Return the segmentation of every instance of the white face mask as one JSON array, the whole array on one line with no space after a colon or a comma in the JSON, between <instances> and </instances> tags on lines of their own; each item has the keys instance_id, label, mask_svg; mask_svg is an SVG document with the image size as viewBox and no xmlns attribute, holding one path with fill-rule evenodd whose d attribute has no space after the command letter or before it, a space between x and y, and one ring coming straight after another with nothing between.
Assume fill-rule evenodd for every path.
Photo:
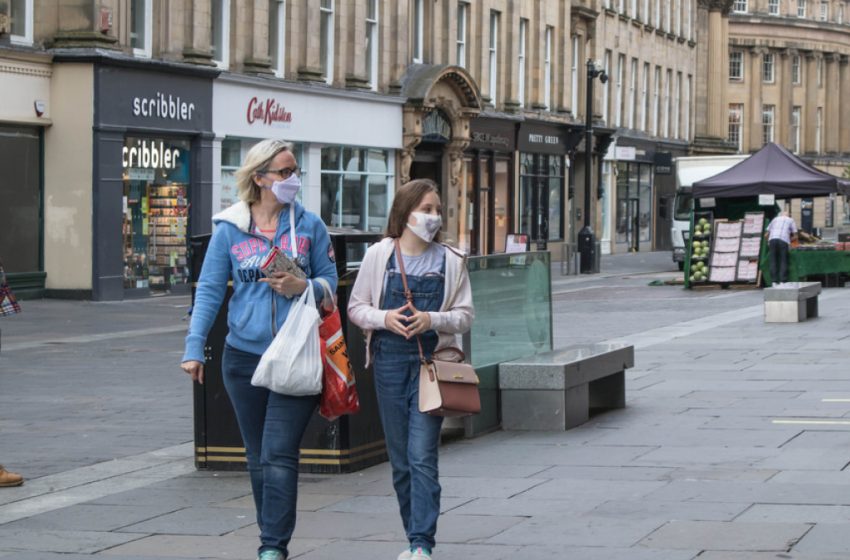
<instances>
[{"instance_id":1,"label":"white face mask","mask_svg":"<svg viewBox=\"0 0 850 560\"><path fill-rule=\"evenodd\" d=\"M300 179L297 175L293 174L283 181L275 181L271 187L267 187L271 190L277 199L281 204L291 204L295 199L297 193L301 187Z\"/></svg>"},{"instance_id":2,"label":"white face mask","mask_svg":"<svg viewBox=\"0 0 850 560\"><path fill-rule=\"evenodd\" d=\"M415 225L408 222L407 227L415 234L425 242L431 242L441 227L442 223L441 215L437 215L420 212L411 212L411 216L415 218L417 223Z\"/></svg>"}]
</instances>

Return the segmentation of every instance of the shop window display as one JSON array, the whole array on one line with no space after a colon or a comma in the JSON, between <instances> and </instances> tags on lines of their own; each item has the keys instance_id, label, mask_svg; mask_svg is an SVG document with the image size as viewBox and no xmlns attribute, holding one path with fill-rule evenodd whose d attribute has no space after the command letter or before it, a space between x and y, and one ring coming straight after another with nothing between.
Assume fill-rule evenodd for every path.
<instances>
[{"instance_id":1,"label":"shop window display","mask_svg":"<svg viewBox=\"0 0 850 560\"><path fill-rule=\"evenodd\" d=\"M153 293L188 292L189 270L187 259L190 201L190 165L191 155L189 142L142 138L127 138L123 149L124 183L123 211L124 289L146 289Z\"/></svg>"},{"instance_id":2,"label":"shop window display","mask_svg":"<svg viewBox=\"0 0 850 560\"><path fill-rule=\"evenodd\" d=\"M531 234L533 240L545 240L554 241L563 239L563 221L562 212L564 184L564 171L563 156L539 154L521 153L520 158L520 190L518 199L519 215L519 232Z\"/></svg>"}]
</instances>

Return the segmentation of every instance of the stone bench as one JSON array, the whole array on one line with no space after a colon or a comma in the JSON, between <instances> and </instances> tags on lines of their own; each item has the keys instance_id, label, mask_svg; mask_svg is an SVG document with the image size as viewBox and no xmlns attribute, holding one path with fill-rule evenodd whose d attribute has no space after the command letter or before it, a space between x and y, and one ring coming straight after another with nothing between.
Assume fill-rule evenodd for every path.
<instances>
[{"instance_id":1,"label":"stone bench","mask_svg":"<svg viewBox=\"0 0 850 560\"><path fill-rule=\"evenodd\" d=\"M499 383L501 398L501 421L503 430L566 430L586 422L592 409L625 408L625 370L634 365L634 346L623 344L593 344L574 346L500 364L499 369Z\"/></svg>"},{"instance_id":2,"label":"stone bench","mask_svg":"<svg viewBox=\"0 0 850 560\"><path fill-rule=\"evenodd\" d=\"M818 297L821 292L821 282L792 282L773 287L764 289L764 321L768 323L783 322L801 322L818 316Z\"/></svg>"}]
</instances>

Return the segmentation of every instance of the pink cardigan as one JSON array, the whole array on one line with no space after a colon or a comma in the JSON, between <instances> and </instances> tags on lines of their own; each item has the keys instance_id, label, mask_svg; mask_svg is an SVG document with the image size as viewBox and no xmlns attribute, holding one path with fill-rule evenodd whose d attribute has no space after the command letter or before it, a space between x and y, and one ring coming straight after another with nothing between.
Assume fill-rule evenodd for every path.
<instances>
[{"instance_id":1,"label":"pink cardigan","mask_svg":"<svg viewBox=\"0 0 850 560\"><path fill-rule=\"evenodd\" d=\"M385 238L368 248L364 257L353 288L348 307L349 319L366 332L366 367L370 364L369 344L373 330L385 329L385 319L387 312L379 308L387 263L394 249L393 239ZM429 312L432 327L439 335L437 349L452 347L462 348L461 334L468 331L474 318L471 286L466 266L466 257L447 245L446 256L446 286L444 299L439 312Z\"/></svg>"}]
</instances>

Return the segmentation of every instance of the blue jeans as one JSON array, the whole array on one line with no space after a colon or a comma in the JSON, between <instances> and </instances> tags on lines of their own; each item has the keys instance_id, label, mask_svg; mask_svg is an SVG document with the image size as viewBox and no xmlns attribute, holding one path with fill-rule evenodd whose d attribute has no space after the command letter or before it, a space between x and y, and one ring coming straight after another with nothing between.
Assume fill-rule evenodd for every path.
<instances>
[{"instance_id":1,"label":"blue jeans","mask_svg":"<svg viewBox=\"0 0 850 560\"><path fill-rule=\"evenodd\" d=\"M246 450L247 463L261 536L260 552L268 549L279 550L286 557L288 553L287 547L295 528L300 441L319 400L319 395L300 397L281 395L260 387L254 387L249 383L261 356L225 346L222 359L222 371L224 384L234 408Z\"/></svg>"},{"instance_id":2,"label":"blue jeans","mask_svg":"<svg viewBox=\"0 0 850 560\"><path fill-rule=\"evenodd\" d=\"M411 341L404 341L395 336L379 336L388 334L380 330L373 344L374 364L373 368L380 415L393 474L393 480L404 528L411 548L422 547L430 550L434 548L437 523L440 511L440 491L438 464L438 451L442 418L421 413L418 407L420 361L415 339Z\"/></svg>"}]
</instances>

